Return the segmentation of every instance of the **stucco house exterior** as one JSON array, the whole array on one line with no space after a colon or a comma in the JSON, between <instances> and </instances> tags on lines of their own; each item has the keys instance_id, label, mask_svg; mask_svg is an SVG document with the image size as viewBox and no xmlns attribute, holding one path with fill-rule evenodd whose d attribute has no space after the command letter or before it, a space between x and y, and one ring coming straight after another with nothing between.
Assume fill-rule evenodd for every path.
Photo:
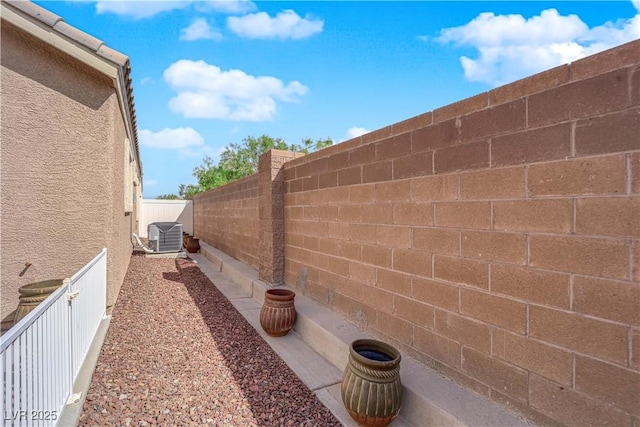
<instances>
[{"instance_id":1,"label":"stucco house exterior","mask_svg":"<svg viewBox=\"0 0 640 427\"><path fill-rule=\"evenodd\" d=\"M1 121L0 184L0 236L1 318L6 328L18 303L18 288L28 283L71 276L106 247L108 251L107 278L108 282L107 307L114 304L128 267L132 248L131 230L136 230L142 189L142 176L129 62L128 57L108 47L101 41L69 25L60 17L29 1L1 1L0 115Z\"/></svg>"}]
</instances>

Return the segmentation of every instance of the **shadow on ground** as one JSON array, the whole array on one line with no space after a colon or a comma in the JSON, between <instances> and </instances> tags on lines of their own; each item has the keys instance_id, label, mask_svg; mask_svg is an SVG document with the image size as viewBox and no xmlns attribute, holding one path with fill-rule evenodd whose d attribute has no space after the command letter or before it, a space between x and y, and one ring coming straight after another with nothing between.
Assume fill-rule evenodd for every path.
<instances>
[{"instance_id":1,"label":"shadow on ground","mask_svg":"<svg viewBox=\"0 0 640 427\"><path fill-rule=\"evenodd\" d=\"M167 274L166 278L183 284L201 313L203 320L207 326L235 381L241 388L256 419L262 425L300 425L327 426L340 424L318 400L315 396L296 376L246 320L191 260L176 259L175 264L180 277L177 281L173 273Z\"/></svg>"}]
</instances>

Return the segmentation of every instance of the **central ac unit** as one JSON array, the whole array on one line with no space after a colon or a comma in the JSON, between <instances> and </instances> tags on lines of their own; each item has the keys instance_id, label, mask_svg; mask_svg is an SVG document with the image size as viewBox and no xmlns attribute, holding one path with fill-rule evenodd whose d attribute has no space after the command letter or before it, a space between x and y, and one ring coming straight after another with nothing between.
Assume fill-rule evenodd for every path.
<instances>
[{"instance_id":1,"label":"central ac unit","mask_svg":"<svg viewBox=\"0 0 640 427\"><path fill-rule=\"evenodd\" d=\"M182 249L182 224L177 222L156 222L148 225L148 236L150 249L157 253L178 252Z\"/></svg>"}]
</instances>

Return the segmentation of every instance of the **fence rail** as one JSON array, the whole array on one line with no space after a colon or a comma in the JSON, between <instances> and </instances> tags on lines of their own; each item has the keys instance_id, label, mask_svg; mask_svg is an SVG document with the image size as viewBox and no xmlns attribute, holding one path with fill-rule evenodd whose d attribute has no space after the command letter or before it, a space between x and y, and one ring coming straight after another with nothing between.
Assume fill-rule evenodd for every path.
<instances>
[{"instance_id":1,"label":"fence rail","mask_svg":"<svg viewBox=\"0 0 640 427\"><path fill-rule=\"evenodd\" d=\"M104 315L106 307L106 284L107 250L103 249L101 253L65 282L64 286L58 289L0 338L0 363L2 370L3 392L0 401L0 414L3 426L55 426L64 406L73 393L73 384Z\"/></svg>"}]
</instances>

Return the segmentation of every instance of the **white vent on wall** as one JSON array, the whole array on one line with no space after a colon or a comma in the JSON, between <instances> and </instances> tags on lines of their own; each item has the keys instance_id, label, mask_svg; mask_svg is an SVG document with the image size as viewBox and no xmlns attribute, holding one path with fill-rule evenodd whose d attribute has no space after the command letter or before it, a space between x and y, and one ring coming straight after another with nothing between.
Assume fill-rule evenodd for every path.
<instances>
[{"instance_id":1,"label":"white vent on wall","mask_svg":"<svg viewBox=\"0 0 640 427\"><path fill-rule=\"evenodd\" d=\"M182 245L182 232L183 228L181 223L175 222L156 222L148 225L148 236L150 249L157 253L176 252L180 252Z\"/></svg>"}]
</instances>

